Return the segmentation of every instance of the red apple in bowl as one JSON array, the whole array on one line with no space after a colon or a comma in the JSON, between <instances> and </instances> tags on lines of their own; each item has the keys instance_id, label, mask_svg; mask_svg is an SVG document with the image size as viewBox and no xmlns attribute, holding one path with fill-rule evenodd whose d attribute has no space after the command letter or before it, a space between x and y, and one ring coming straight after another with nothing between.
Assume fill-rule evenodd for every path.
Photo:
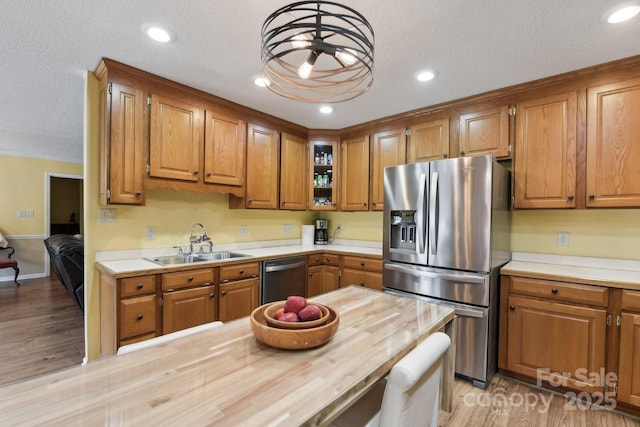
<instances>
[{"instance_id":1,"label":"red apple in bowl","mask_svg":"<svg viewBox=\"0 0 640 427\"><path fill-rule=\"evenodd\" d=\"M293 312L285 312L278 320L286 322L299 322L300 320L297 314Z\"/></svg>"},{"instance_id":2,"label":"red apple in bowl","mask_svg":"<svg viewBox=\"0 0 640 427\"><path fill-rule=\"evenodd\" d=\"M290 312L297 313L306 306L306 298L299 296L289 296L286 301L284 307L285 312Z\"/></svg>"},{"instance_id":3,"label":"red apple in bowl","mask_svg":"<svg viewBox=\"0 0 640 427\"><path fill-rule=\"evenodd\" d=\"M298 316L301 321L310 321L320 319L322 313L319 307L313 304L308 304L298 312Z\"/></svg>"},{"instance_id":4,"label":"red apple in bowl","mask_svg":"<svg viewBox=\"0 0 640 427\"><path fill-rule=\"evenodd\" d=\"M279 319L284 315L285 311L284 306L277 311L276 312L273 317L277 320L281 320Z\"/></svg>"}]
</instances>

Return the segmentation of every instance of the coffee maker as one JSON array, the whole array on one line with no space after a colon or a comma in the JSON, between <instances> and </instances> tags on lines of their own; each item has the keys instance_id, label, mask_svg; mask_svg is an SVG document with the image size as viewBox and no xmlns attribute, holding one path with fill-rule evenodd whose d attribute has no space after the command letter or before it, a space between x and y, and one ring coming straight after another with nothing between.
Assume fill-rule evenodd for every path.
<instances>
[{"instance_id":1,"label":"coffee maker","mask_svg":"<svg viewBox=\"0 0 640 427\"><path fill-rule=\"evenodd\" d=\"M328 244L328 221L323 219L315 220L315 234L314 243L318 245L324 245Z\"/></svg>"}]
</instances>

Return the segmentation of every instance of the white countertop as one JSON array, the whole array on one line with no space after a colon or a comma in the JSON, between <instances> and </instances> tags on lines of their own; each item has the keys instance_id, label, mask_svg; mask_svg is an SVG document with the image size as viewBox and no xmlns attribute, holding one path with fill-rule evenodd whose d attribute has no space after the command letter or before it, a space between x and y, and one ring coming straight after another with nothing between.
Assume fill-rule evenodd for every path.
<instances>
[{"instance_id":1,"label":"white countertop","mask_svg":"<svg viewBox=\"0 0 640 427\"><path fill-rule=\"evenodd\" d=\"M554 280L564 280L578 283L630 289L640 290L640 261L585 257L562 256L556 255L524 253L513 252L512 260L500 269L502 274Z\"/></svg>"},{"instance_id":2,"label":"white countertop","mask_svg":"<svg viewBox=\"0 0 640 427\"><path fill-rule=\"evenodd\" d=\"M343 241L339 244L317 245L304 246L299 244L291 244L291 241L279 241L273 246L267 246L270 242L257 243L252 249L249 244L237 245L220 245L214 247L214 251L228 251L239 252L250 256L248 257L214 261L200 262L193 264L178 264L164 266L144 259L159 256L177 254L177 249L172 248L106 252L96 254L96 262L100 269L114 275L130 273L147 272L151 270L160 270L186 266L193 268L208 266L213 266L225 263L242 261L247 262L303 255L323 251L329 251L334 253L351 254L366 256L382 257L382 243L353 241Z\"/></svg>"}]
</instances>

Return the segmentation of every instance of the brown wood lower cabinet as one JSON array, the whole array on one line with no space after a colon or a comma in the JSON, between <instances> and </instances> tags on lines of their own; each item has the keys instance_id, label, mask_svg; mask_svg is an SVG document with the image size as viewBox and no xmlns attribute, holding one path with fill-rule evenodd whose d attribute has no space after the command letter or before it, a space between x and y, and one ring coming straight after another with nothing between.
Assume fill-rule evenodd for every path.
<instances>
[{"instance_id":1,"label":"brown wood lower cabinet","mask_svg":"<svg viewBox=\"0 0 640 427\"><path fill-rule=\"evenodd\" d=\"M352 285L358 285L381 291L383 286L382 279L383 261L379 259L351 256L342 256L342 268L340 280L340 287Z\"/></svg>"},{"instance_id":2,"label":"brown wood lower cabinet","mask_svg":"<svg viewBox=\"0 0 640 427\"><path fill-rule=\"evenodd\" d=\"M216 285L205 286L164 293L163 296L163 334L166 334L202 324L212 322L216 319L216 301L215 297Z\"/></svg>"},{"instance_id":3,"label":"brown wood lower cabinet","mask_svg":"<svg viewBox=\"0 0 640 427\"><path fill-rule=\"evenodd\" d=\"M307 287L307 296L310 297L335 290L339 287L340 272L339 268L340 264L340 256L333 254L315 254L308 256L307 264L308 268Z\"/></svg>"},{"instance_id":4,"label":"brown wood lower cabinet","mask_svg":"<svg viewBox=\"0 0 640 427\"><path fill-rule=\"evenodd\" d=\"M223 322L250 315L253 310L259 306L259 291L260 281L259 277L260 263L254 262L220 267L220 277L219 320Z\"/></svg>"},{"instance_id":5,"label":"brown wood lower cabinet","mask_svg":"<svg viewBox=\"0 0 640 427\"><path fill-rule=\"evenodd\" d=\"M553 388L593 393L592 403L604 396L599 402L607 409L613 401L617 404L617 408L640 414L640 291L507 275L502 275L501 284L499 367L503 374L511 375Z\"/></svg>"},{"instance_id":6,"label":"brown wood lower cabinet","mask_svg":"<svg viewBox=\"0 0 640 427\"><path fill-rule=\"evenodd\" d=\"M635 406L640 407L640 291L635 291L623 290L621 298L622 302L622 311L620 317L620 342L618 376L618 400Z\"/></svg>"}]
</instances>

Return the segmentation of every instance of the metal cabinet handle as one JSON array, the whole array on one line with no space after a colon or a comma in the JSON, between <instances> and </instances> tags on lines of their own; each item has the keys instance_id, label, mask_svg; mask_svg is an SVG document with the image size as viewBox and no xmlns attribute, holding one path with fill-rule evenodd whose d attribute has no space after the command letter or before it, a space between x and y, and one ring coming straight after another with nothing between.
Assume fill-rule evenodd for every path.
<instances>
[{"instance_id":1,"label":"metal cabinet handle","mask_svg":"<svg viewBox=\"0 0 640 427\"><path fill-rule=\"evenodd\" d=\"M252 198L251 200L250 198L248 201L249 204L253 202Z\"/></svg>"},{"instance_id":2,"label":"metal cabinet handle","mask_svg":"<svg viewBox=\"0 0 640 427\"><path fill-rule=\"evenodd\" d=\"M214 293L210 293L209 296L210 298L214 298L215 296L215 294Z\"/></svg>"},{"instance_id":3,"label":"metal cabinet handle","mask_svg":"<svg viewBox=\"0 0 640 427\"><path fill-rule=\"evenodd\" d=\"M135 195L137 196L141 196L142 192L141 194L141 191L136 191Z\"/></svg>"},{"instance_id":4,"label":"metal cabinet handle","mask_svg":"<svg viewBox=\"0 0 640 427\"><path fill-rule=\"evenodd\" d=\"M211 177L212 175L211 171L210 173L209 171L206 175L207 177Z\"/></svg>"},{"instance_id":5,"label":"metal cabinet handle","mask_svg":"<svg viewBox=\"0 0 640 427\"><path fill-rule=\"evenodd\" d=\"M365 286L365 283L364 282L360 282L361 287L362 286Z\"/></svg>"},{"instance_id":6,"label":"metal cabinet handle","mask_svg":"<svg viewBox=\"0 0 640 427\"><path fill-rule=\"evenodd\" d=\"M362 205L367 206L367 203L365 202L362 203L364 204Z\"/></svg>"},{"instance_id":7,"label":"metal cabinet handle","mask_svg":"<svg viewBox=\"0 0 640 427\"><path fill-rule=\"evenodd\" d=\"M331 258L329 257L328 256L326 260L328 261L326 262L331 262Z\"/></svg>"},{"instance_id":8,"label":"metal cabinet handle","mask_svg":"<svg viewBox=\"0 0 640 427\"><path fill-rule=\"evenodd\" d=\"M221 294L221 296L225 296L227 292L226 291L222 291Z\"/></svg>"},{"instance_id":9,"label":"metal cabinet handle","mask_svg":"<svg viewBox=\"0 0 640 427\"><path fill-rule=\"evenodd\" d=\"M137 316L137 320L142 320L144 316L142 315L144 314L138 314Z\"/></svg>"},{"instance_id":10,"label":"metal cabinet handle","mask_svg":"<svg viewBox=\"0 0 640 427\"><path fill-rule=\"evenodd\" d=\"M593 200L595 199L595 195L593 194L591 194L588 196L589 200Z\"/></svg>"},{"instance_id":11,"label":"metal cabinet handle","mask_svg":"<svg viewBox=\"0 0 640 427\"><path fill-rule=\"evenodd\" d=\"M509 308L512 312L513 311L515 310L515 306L511 305L510 304Z\"/></svg>"},{"instance_id":12,"label":"metal cabinet handle","mask_svg":"<svg viewBox=\"0 0 640 427\"><path fill-rule=\"evenodd\" d=\"M138 290L143 289L143 285L142 283L138 283L137 286L137 288Z\"/></svg>"},{"instance_id":13,"label":"metal cabinet handle","mask_svg":"<svg viewBox=\"0 0 640 427\"><path fill-rule=\"evenodd\" d=\"M448 158L448 154L444 153L443 154L443 159L447 159Z\"/></svg>"},{"instance_id":14,"label":"metal cabinet handle","mask_svg":"<svg viewBox=\"0 0 640 427\"><path fill-rule=\"evenodd\" d=\"M567 199L569 200L567 201L571 201L575 198L574 197L573 195L569 195Z\"/></svg>"},{"instance_id":15,"label":"metal cabinet handle","mask_svg":"<svg viewBox=\"0 0 640 427\"><path fill-rule=\"evenodd\" d=\"M313 276L313 272L309 272L309 277L312 277Z\"/></svg>"},{"instance_id":16,"label":"metal cabinet handle","mask_svg":"<svg viewBox=\"0 0 640 427\"><path fill-rule=\"evenodd\" d=\"M363 262L362 260L360 263L361 266L364 266L365 264L364 260Z\"/></svg>"},{"instance_id":17,"label":"metal cabinet handle","mask_svg":"<svg viewBox=\"0 0 640 427\"><path fill-rule=\"evenodd\" d=\"M188 282L192 282L193 281L193 277L191 276L189 276L187 280Z\"/></svg>"},{"instance_id":18,"label":"metal cabinet handle","mask_svg":"<svg viewBox=\"0 0 640 427\"><path fill-rule=\"evenodd\" d=\"M244 274L244 269L240 269L239 272L239 274Z\"/></svg>"},{"instance_id":19,"label":"metal cabinet handle","mask_svg":"<svg viewBox=\"0 0 640 427\"><path fill-rule=\"evenodd\" d=\"M198 175L199 171L195 170L197 171L193 171L193 175L196 176Z\"/></svg>"},{"instance_id":20,"label":"metal cabinet handle","mask_svg":"<svg viewBox=\"0 0 640 427\"><path fill-rule=\"evenodd\" d=\"M551 290L552 294L556 294L558 293L558 289L556 288L554 288Z\"/></svg>"},{"instance_id":21,"label":"metal cabinet handle","mask_svg":"<svg viewBox=\"0 0 640 427\"><path fill-rule=\"evenodd\" d=\"M463 156L465 155L465 152L464 151L460 151L460 155Z\"/></svg>"},{"instance_id":22,"label":"metal cabinet handle","mask_svg":"<svg viewBox=\"0 0 640 427\"><path fill-rule=\"evenodd\" d=\"M316 258L315 260L316 262L320 262L320 258Z\"/></svg>"}]
</instances>

